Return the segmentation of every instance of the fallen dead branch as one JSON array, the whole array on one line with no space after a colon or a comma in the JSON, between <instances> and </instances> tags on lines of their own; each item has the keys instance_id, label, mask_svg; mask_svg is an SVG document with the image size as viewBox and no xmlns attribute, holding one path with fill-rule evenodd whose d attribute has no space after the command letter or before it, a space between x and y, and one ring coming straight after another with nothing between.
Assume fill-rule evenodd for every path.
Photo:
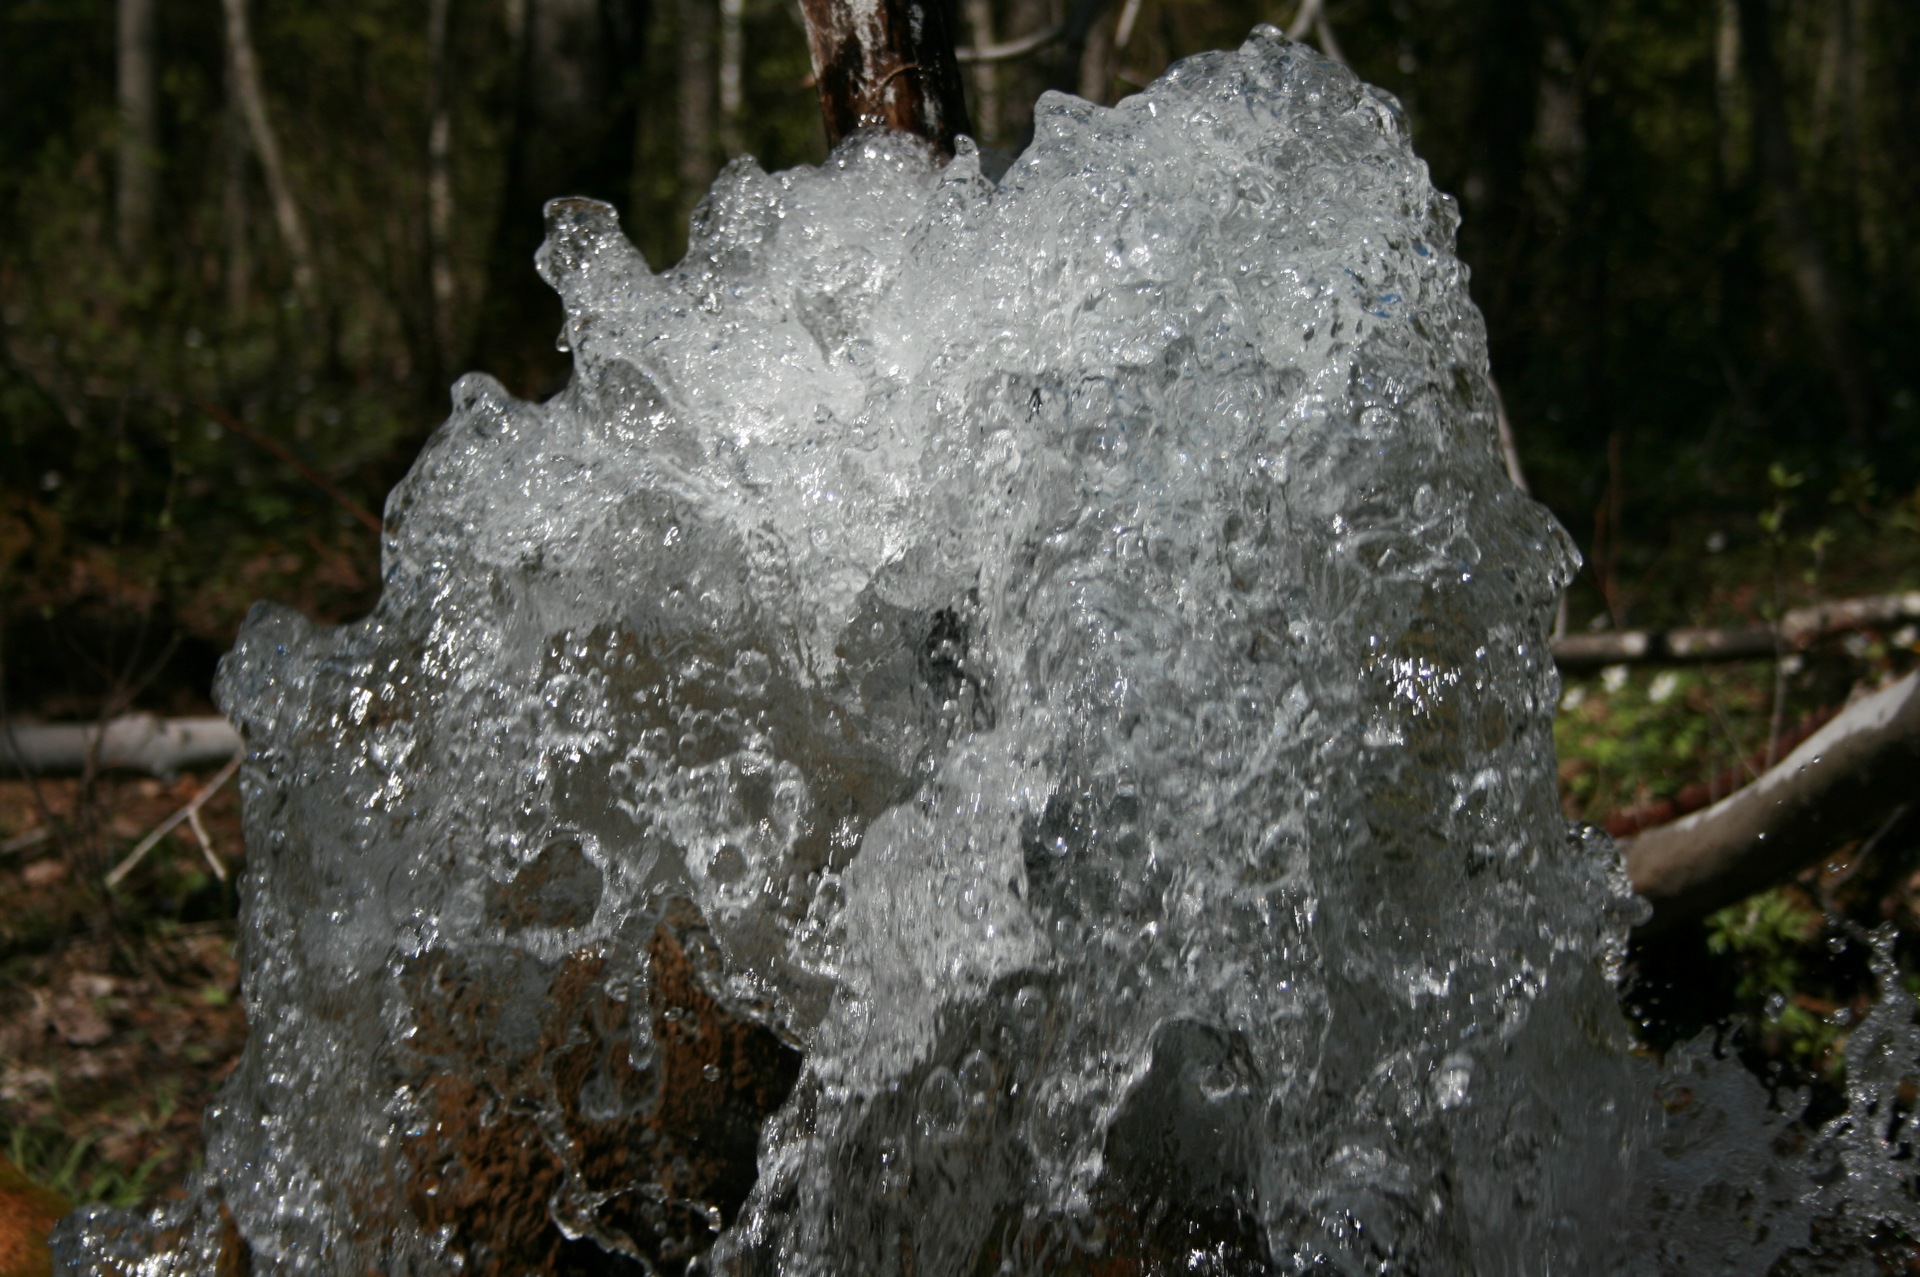
<instances>
[{"instance_id":1,"label":"fallen dead branch","mask_svg":"<svg viewBox=\"0 0 1920 1277\"><path fill-rule=\"evenodd\" d=\"M1554 639L1551 648L1557 665L1564 673L1589 670L1617 664L1656 663L1677 664L1771 658L1783 647L1801 651L1820 639L1847 632L1906 622L1920 622L1920 590L1832 602L1786 612L1780 620L1778 642L1773 626L1759 625L1724 628L1679 628L1661 631L1643 630L1567 635Z\"/></svg>"},{"instance_id":2,"label":"fallen dead branch","mask_svg":"<svg viewBox=\"0 0 1920 1277\"><path fill-rule=\"evenodd\" d=\"M1707 809L1624 841L1629 876L1636 891L1651 902L1655 912L1637 933L1643 938L1655 936L1770 886L1849 841L1871 835L1899 807L1920 795L1920 672L1853 703L1756 781Z\"/></svg>"},{"instance_id":3,"label":"fallen dead branch","mask_svg":"<svg viewBox=\"0 0 1920 1277\"><path fill-rule=\"evenodd\" d=\"M117 886L164 837L183 823L187 823L197 840L203 855L216 877L223 883L229 878L227 868L214 850L211 840L199 816L200 809L237 771L244 755L237 750L223 768L185 805L147 835L105 878L108 888Z\"/></svg>"},{"instance_id":4,"label":"fallen dead branch","mask_svg":"<svg viewBox=\"0 0 1920 1277\"><path fill-rule=\"evenodd\" d=\"M143 713L91 724L0 723L0 774L45 775L84 773L90 761L97 770L145 771L163 777L192 768L226 761L242 746L237 731L222 717L162 719Z\"/></svg>"}]
</instances>

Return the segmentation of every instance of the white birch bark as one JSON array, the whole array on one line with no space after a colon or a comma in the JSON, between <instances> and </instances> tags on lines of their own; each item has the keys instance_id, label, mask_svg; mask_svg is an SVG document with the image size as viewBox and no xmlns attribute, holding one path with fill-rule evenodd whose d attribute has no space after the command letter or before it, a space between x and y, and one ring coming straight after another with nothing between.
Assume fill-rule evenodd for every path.
<instances>
[{"instance_id":1,"label":"white birch bark","mask_svg":"<svg viewBox=\"0 0 1920 1277\"><path fill-rule=\"evenodd\" d=\"M227 41L234 77L234 87L256 157L260 163L277 225L292 262L295 289L307 303L312 301L317 280L310 242L298 202L292 194L279 146L269 120L248 19L247 0L223 0Z\"/></svg>"}]
</instances>

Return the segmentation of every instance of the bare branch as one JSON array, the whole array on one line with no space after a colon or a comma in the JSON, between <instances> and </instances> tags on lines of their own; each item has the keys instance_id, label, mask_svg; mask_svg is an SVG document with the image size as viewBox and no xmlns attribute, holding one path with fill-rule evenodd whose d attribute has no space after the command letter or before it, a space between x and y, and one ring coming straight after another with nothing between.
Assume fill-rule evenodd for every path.
<instances>
[{"instance_id":1,"label":"bare branch","mask_svg":"<svg viewBox=\"0 0 1920 1277\"><path fill-rule=\"evenodd\" d=\"M195 400L195 405L224 428L263 449L288 465L330 498L358 522L377 534L383 532L380 518L346 494L324 476L296 456L280 442L248 425L237 417L216 405L203 400Z\"/></svg>"},{"instance_id":2,"label":"bare branch","mask_svg":"<svg viewBox=\"0 0 1920 1277\"><path fill-rule=\"evenodd\" d=\"M1638 930L1643 937L1657 935L1767 887L1849 841L1872 834L1896 807L1913 800L1920 773L1920 674L1913 674L1854 703L1752 784L1701 812L1642 834L1623 843L1633 887L1654 905L1653 917Z\"/></svg>"},{"instance_id":3,"label":"bare branch","mask_svg":"<svg viewBox=\"0 0 1920 1277\"><path fill-rule=\"evenodd\" d=\"M1001 111L1000 102L1000 74L994 63L975 58L973 76L975 115L974 125L982 138L997 138L1000 132ZM970 38L976 50L995 46L993 10L990 0L964 0L964 13ZM958 56L960 61L967 62L965 56Z\"/></svg>"},{"instance_id":4,"label":"bare branch","mask_svg":"<svg viewBox=\"0 0 1920 1277\"><path fill-rule=\"evenodd\" d=\"M1288 38L1297 41L1302 40L1320 17L1324 7L1324 0L1303 0L1286 32Z\"/></svg>"},{"instance_id":5,"label":"bare branch","mask_svg":"<svg viewBox=\"0 0 1920 1277\"><path fill-rule=\"evenodd\" d=\"M743 63L744 59L743 0L719 0L719 17L717 91L718 103L718 135L722 153L730 159L742 153L744 146L742 130L743 108Z\"/></svg>"},{"instance_id":6,"label":"bare branch","mask_svg":"<svg viewBox=\"0 0 1920 1277\"><path fill-rule=\"evenodd\" d=\"M220 881L225 882L228 876L226 868L213 851L210 840L199 818L200 808L236 774L243 758L243 753L237 749L225 766L182 808L153 830L106 876L105 883L110 888L117 886L159 841L182 823L188 823L199 842L204 856Z\"/></svg>"},{"instance_id":7,"label":"bare branch","mask_svg":"<svg viewBox=\"0 0 1920 1277\"><path fill-rule=\"evenodd\" d=\"M1504 398L1497 384L1490 376L1488 380L1494 401L1497 436L1504 464L1510 478L1521 491L1532 495L1518 454L1516 440L1504 402Z\"/></svg>"}]
</instances>

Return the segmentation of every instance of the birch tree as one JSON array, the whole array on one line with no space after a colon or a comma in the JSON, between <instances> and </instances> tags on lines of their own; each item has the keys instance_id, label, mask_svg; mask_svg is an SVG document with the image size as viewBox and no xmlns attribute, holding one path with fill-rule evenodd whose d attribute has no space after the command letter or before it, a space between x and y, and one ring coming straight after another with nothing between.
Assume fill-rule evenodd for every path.
<instances>
[{"instance_id":1,"label":"birch tree","mask_svg":"<svg viewBox=\"0 0 1920 1277\"><path fill-rule=\"evenodd\" d=\"M291 258L295 290L308 305L313 301L317 279L306 225L288 180L278 141L270 122L248 19L247 0L223 0L226 36L233 77L233 86L254 152L260 164L277 226Z\"/></svg>"},{"instance_id":2,"label":"birch tree","mask_svg":"<svg viewBox=\"0 0 1920 1277\"><path fill-rule=\"evenodd\" d=\"M118 0L117 85L119 125L117 148L116 226L118 246L123 260L130 267L141 264L151 235L155 209L156 168L159 151L153 0Z\"/></svg>"}]
</instances>

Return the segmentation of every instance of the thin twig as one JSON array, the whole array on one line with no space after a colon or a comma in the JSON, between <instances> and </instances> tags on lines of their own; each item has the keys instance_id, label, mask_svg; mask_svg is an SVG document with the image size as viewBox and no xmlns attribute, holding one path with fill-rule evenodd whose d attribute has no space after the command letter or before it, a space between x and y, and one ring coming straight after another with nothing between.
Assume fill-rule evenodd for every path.
<instances>
[{"instance_id":1,"label":"thin twig","mask_svg":"<svg viewBox=\"0 0 1920 1277\"><path fill-rule=\"evenodd\" d=\"M206 830L197 810L191 810L186 821L200 846L204 857L218 880L224 884L228 878L226 866L214 851L210 837Z\"/></svg>"},{"instance_id":2,"label":"thin twig","mask_svg":"<svg viewBox=\"0 0 1920 1277\"><path fill-rule=\"evenodd\" d=\"M1709 693L1707 700L1710 713L1721 729L1734 753L1736 766L1746 771L1749 782L1757 779L1761 772L1754 768L1749 755L1742 752L1738 736L1714 697ZM1716 773L1710 777L1710 782L1717 785L1720 774ZM1716 802L1722 796L1714 792L1712 799Z\"/></svg>"},{"instance_id":3,"label":"thin twig","mask_svg":"<svg viewBox=\"0 0 1920 1277\"><path fill-rule=\"evenodd\" d=\"M193 799L142 839L129 855L108 874L105 881L109 888L117 886L161 839L184 822L192 822L192 826L201 837L203 849L211 859L212 851L198 822L198 812L202 805L236 773L244 757L244 751L239 751ZM216 865L216 873L225 881L224 865Z\"/></svg>"},{"instance_id":4,"label":"thin twig","mask_svg":"<svg viewBox=\"0 0 1920 1277\"><path fill-rule=\"evenodd\" d=\"M233 414L207 400L195 399L193 404L224 428L256 445L291 467L359 522L377 534L383 531L381 519L346 494L319 472L302 461L280 442L246 424Z\"/></svg>"}]
</instances>

